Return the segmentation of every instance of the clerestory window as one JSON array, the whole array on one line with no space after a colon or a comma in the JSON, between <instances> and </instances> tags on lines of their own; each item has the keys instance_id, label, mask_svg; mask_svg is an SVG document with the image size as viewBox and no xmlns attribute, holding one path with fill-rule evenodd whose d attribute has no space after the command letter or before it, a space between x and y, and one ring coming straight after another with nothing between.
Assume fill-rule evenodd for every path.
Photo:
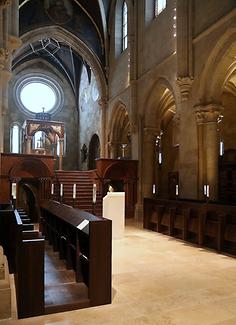
<instances>
[{"instance_id":1,"label":"clerestory window","mask_svg":"<svg viewBox=\"0 0 236 325\"><path fill-rule=\"evenodd\" d=\"M122 51L124 51L128 46L128 9L126 1L123 2L122 11Z\"/></svg>"},{"instance_id":2,"label":"clerestory window","mask_svg":"<svg viewBox=\"0 0 236 325\"><path fill-rule=\"evenodd\" d=\"M166 0L154 0L154 17L157 17L166 7Z\"/></svg>"}]
</instances>

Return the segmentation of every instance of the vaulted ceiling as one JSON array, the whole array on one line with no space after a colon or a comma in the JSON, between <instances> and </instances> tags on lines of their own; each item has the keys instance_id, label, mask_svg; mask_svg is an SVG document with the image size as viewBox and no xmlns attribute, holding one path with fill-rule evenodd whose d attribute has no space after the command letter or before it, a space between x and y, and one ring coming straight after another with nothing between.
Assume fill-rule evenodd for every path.
<instances>
[{"instance_id":1,"label":"vaulted ceiling","mask_svg":"<svg viewBox=\"0 0 236 325\"><path fill-rule=\"evenodd\" d=\"M43 27L59 26L80 39L92 52L104 68L106 61L106 46L107 32L106 28L110 5L111 0L19 0L19 20L20 36L24 37L33 33ZM86 65L85 59L73 49L68 43L51 35L48 37L42 36L30 43L24 44L15 57L13 63L13 69L19 66L23 63L37 59L45 60L60 71L67 79L75 93L79 85L79 77L83 63Z\"/></svg>"}]
</instances>

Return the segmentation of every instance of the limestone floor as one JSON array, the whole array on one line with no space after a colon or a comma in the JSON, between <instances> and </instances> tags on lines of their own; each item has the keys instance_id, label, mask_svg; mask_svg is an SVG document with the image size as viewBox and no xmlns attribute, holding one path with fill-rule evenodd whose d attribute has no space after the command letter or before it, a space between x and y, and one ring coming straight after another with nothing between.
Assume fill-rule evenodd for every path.
<instances>
[{"instance_id":1,"label":"limestone floor","mask_svg":"<svg viewBox=\"0 0 236 325\"><path fill-rule=\"evenodd\" d=\"M203 325L207 324L236 325L236 259L207 250L196 247L154 232L141 229L141 225L131 221L126 227L124 238L113 241L113 301L111 305L104 306L19 320L15 316L10 320L1 321L0 325L11 325L15 324L24 325L110 325L133 325L149 324L156 325Z\"/></svg>"}]
</instances>

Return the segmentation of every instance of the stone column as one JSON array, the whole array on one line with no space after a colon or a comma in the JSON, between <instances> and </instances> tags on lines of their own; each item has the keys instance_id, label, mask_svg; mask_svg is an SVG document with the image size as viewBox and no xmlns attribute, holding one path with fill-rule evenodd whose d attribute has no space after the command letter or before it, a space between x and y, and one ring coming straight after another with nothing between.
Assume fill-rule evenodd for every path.
<instances>
[{"instance_id":1,"label":"stone column","mask_svg":"<svg viewBox=\"0 0 236 325\"><path fill-rule=\"evenodd\" d=\"M196 106L196 114L198 126L199 142L200 140L199 147L200 156L199 163L199 194L203 189L203 184L209 185L209 190L210 194L209 199L214 201L218 200L218 170L219 148L219 136L217 128L217 124L220 120L222 115L223 109L222 105L214 104L210 104L203 106Z\"/></svg>"},{"instance_id":2,"label":"stone column","mask_svg":"<svg viewBox=\"0 0 236 325\"><path fill-rule=\"evenodd\" d=\"M197 183L198 185L197 176L198 161L197 152L197 132L191 97L191 90L193 79L189 77L185 77L181 78L180 77L176 80L179 87L180 101L178 102L177 111L179 115L179 180L179 197L189 199L197 199Z\"/></svg>"},{"instance_id":3,"label":"stone column","mask_svg":"<svg viewBox=\"0 0 236 325\"><path fill-rule=\"evenodd\" d=\"M100 156L101 158L105 158L108 157L108 149L106 146L106 141L107 137L106 130L106 120L107 106L107 102L106 100L101 98L98 102L99 106L100 106L101 110L102 117L100 118L102 119L101 124L101 131L102 129L101 136L101 149Z\"/></svg>"},{"instance_id":4,"label":"stone column","mask_svg":"<svg viewBox=\"0 0 236 325\"><path fill-rule=\"evenodd\" d=\"M8 107L8 87L9 81L11 77L11 68L12 54L13 50L19 47L21 43L20 39L17 37L18 33L17 29L18 27L18 0L10 1L12 0L0 0L0 152L4 152L4 140L5 118ZM12 21L16 21L14 27L14 34L11 25L10 27Z\"/></svg>"},{"instance_id":5,"label":"stone column","mask_svg":"<svg viewBox=\"0 0 236 325\"><path fill-rule=\"evenodd\" d=\"M63 149L64 139L60 138L59 139L59 170L62 170L63 152Z\"/></svg>"},{"instance_id":6,"label":"stone column","mask_svg":"<svg viewBox=\"0 0 236 325\"><path fill-rule=\"evenodd\" d=\"M117 159L118 157L118 146L117 142L110 142L108 143L110 150L109 148L110 156L109 158L113 159Z\"/></svg>"},{"instance_id":7,"label":"stone column","mask_svg":"<svg viewBox=\"0 0 236 325\"><path fill-rule=\"evenodd\" d=\"M155 152L155 144L156 138L159 133L157 128L144 128L144 135L143 166L143 171L142 175L143 183L143 196L146 197L152 197L152 187L154 180L154 174Z\"/></svg>"},{"instance_id":8,"label":"stone column","mask_svg":"<svg viewBox=\"0 0 236 325\"><path fill-rule=\"evenodd\" d=\"M27 136L26 143L26 152L27 154L31 154L32 142L32 136Z\"/></svg>"},{"instance_id":9,"label":"stone column","mask_svg":"<svg viewBox=\"0 0 236 325\"><path fill-rule=\"evenodd\" d=\"M177 55L177 76L184 77L193 76L193 48L192 37L193 39L192 32L193 29L192 24L192 0L177 0L177 13L176 20L177 26L176 41L177 49L176 47Z\"/></svg>"}]
</instances>

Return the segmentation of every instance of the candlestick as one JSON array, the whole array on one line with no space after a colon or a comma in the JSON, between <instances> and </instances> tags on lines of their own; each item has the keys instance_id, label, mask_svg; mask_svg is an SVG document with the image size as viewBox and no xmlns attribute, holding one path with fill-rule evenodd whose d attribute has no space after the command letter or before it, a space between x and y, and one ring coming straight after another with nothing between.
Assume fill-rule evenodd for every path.
<instances>
[{"instance_id":1,"label":"candlestick","mask_svg":"<svg viewBox=\"0 0 236 325\"><path fill-rule=\"evenodd\" d=\"M209 197L209 185L206 185L206 195L208 199Z\"/></svg>"},{"instance_id":2,"label":"candlestick","mask_svg":"<svg viewBox=\"0 0 236 325\"><path fill-rule=\"evenodd\" d=\"M96 184L93 184L93 202L95 205L96 201Z\"/></svg>"},{"instance_id":3,"label":"candlestick","mask_svg":"<svg viewBox=\"0 0 236 325\"><path fill-rule=\"evenodd\" d=\"M176 196L180 195L179 194L179 187L180 186L176 185Z\"/></svg>"},{"instance_id":4,"label":"candlestick","mask_svg":"<svg viewBox=\"0 0 236 325\"><path fill-rule=\"evenodd\" d=\"M62 198L63 194L63 184L60 184L60 195Z\"/></svg>"},{"instance_id":5,"label":"candlestick","mask_svg":"<svg viewBox=\"0 0 236 325\"><path fill-rule=\"evenodd\" d=\"M77 198L76 197L76 184L73 184L73 199Z\"/></svg>"},{"instance_id":6,"label":"candlestick","mask_svg":"<svg viewBox=\"0 0 236 325\"><path fill-rule=\"evenodd\" d=\"M154 195L156 192L156 185L154 183L152 189L154 191L152 191Z\"/></svg>"},{"instance_id":7,"label":"candlestick","mask_svg":"<svg viewBox=\"0 0 236 325\"><path fill-rule=\"evenodd\" d=\"M12 183L12 195L13 199L16 199L16 183Z\"/></svg>"},{"instance_id":8,"label":"candlestick","mask_svg":"<svg viewBox=\"0 0 236 325\"><path fill-rule=\"evenodd\" d=\"M204 196L206 196L207 192L207 185L205 185L203 186Z\"/></svg>"},{"instance_id":9,"label":"candlestick","mask_svg":"<svg viewBox=\"0 0 236 325\"><path fill-rule=\"evenodd\" d=\"M54 193L54 184L52 182L51 187L51 195L55 194Z\"/></svg>"}]
</instances>

